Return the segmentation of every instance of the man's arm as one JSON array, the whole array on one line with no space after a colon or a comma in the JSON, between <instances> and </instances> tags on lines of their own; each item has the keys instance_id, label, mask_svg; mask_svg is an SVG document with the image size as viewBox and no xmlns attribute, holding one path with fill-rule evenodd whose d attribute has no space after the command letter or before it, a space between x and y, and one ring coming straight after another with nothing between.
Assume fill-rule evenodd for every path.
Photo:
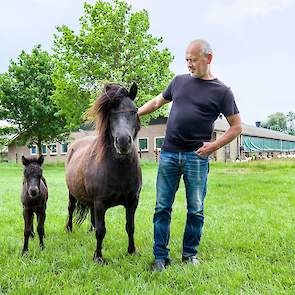
<instances>
[{"instance_id":1,"label":"man's arm","mask_svg":"<svg viewBox=\"0 0 295 295\"><path fill-rule=\"evenodd\" d=\"M220 148L229 143L235 138L242 132L241 121L240 115L239 114L235 114L227 117L226 118L230 126L230 127L221 137L217 139L213 142L208 142L204 143L204 145L196 151L196 153L203 156L207 156L209 155Z\"/></svg>"},{"instance_id":2,"label":"man's arm","mask_svg":"<svg viewBox=\"0 0 295 295\"><path fill-rule=\"evenodd\" d=\"M138 109L138 112L137 112L139 116L145 115L153 112L159 108L163 105L170 102L169 100L165 100L163 97L162 93L160 94L146 103Z\"/></svg>"}]
</instances>

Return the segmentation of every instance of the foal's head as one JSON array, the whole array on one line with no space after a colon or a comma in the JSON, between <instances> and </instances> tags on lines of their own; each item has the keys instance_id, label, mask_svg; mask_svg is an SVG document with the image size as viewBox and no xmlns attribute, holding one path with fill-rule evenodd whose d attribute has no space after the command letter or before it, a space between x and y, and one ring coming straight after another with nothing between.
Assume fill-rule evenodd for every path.
<instances>
[{"instance_id":1,"label":"foal's head","mask_svg":"<svg viewBox=\"0 0 295 295\"><path fill-rule=\"evenodd\" d=\"M32 198L36 198L40 196L40 183L42 176L42 169L41 167L44 161L44 157L42 155L38 158L27 158L23 156L22 157L22 162L25 168L24 169L24 182L26 182L27 186L28 195Z\"/></svg>"},{"instance_id":2,"label":"foal's head","mask_svg":"<svg viewBox=\"0 0 295 295\"><path fill-rule=\"evenodd\" d=\"M102 153L105 147L105 142L109 139L113 145L117 153L121 155L128 155L131 151L133 142L140 128L140 122L137 113L137 108L134 102L137 92L137 86L134 82L129 90L118 84L107 84L104 88L102 95L97 100L88 114L96 116L97 127L102 143Z\"/></svg>"}]
</instances>

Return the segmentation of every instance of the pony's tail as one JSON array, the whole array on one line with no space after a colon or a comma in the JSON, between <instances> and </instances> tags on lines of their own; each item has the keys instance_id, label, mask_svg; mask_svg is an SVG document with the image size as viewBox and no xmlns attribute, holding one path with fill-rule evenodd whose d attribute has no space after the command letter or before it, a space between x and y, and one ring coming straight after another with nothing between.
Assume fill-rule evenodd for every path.
<instances>
[{"instance_id":1,"label":"pony's tail","mask_svg":"<svg viewBox=\"0 0 295 295\"><path fill-rule=\"evenodd\" d=\"M82 203L78 201L77 201L75 210L74 211L74 222L79 225L81 225L86 218L89 212L89 207Z\"/></svg>"}]
</instances>

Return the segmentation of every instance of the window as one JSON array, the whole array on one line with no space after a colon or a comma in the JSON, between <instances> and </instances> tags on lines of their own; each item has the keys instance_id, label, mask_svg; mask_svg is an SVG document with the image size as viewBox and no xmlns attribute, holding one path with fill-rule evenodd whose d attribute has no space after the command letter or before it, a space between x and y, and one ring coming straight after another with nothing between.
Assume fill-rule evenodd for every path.
<instances>
[{"instance_id":1,"label":"window","mask_svg":"<svg viewBox=\"0 0 295 295\"><path fill-rule=\"evenodd\" d=\"M61 154L67 154L68 148L68 143L62 143L61 146Z\"/></svg>"},{"instance_id":2,"label":"window","mask_svg":"<svg viewBox=\"0 0 295 295\"><path fill-rule=\"evenodd\" d=\"M42 145L41 148L42 155L47 155L47 146L46 145Z\"/></svg>"},{"instance_id":3,"label":"window","mask_svg":"<svg viewBox=\"0 0 295 295\"><path fill-rule=\"evenodd\" d=\"M51 144L50 147L50 155L56 155L57 153L57 144L53 143L55 144Z\"/></svg>"},{"instance_id":4,"label":"window","mask_svg":"<svg viewBox=\"0 0 295 295\"><path fill-rule=\"evenodd\" d=\"M31 155L37 155L37 146L35 145L33 145L30 150Z\"/></svg>"},{"instance_id":5,"label":"window","mask_svg":"<svg viewBox=\"0 0 295 295\"><path fill-rule=\"evenodd\" d=\"M144 137L146 138L138 138L138 150L141 150L143 152L147 152L148 150L148 137Z\"/></svg>"},{"instance_id":6,"label":"window","mask_svg":"<svg viewBox=\"0 0 295 295\"><path fill-rule=\"evenodd\" d=\"M162 144L163 146L164 138L165 137L155 137L154 140L154 149L157 150L161 150Z\"/></svg>"}]
</instances>

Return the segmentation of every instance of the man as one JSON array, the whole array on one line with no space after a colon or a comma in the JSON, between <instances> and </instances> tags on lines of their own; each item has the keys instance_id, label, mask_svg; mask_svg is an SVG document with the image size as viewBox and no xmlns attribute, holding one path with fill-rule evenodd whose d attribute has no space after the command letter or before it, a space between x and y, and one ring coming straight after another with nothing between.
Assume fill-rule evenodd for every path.
<instances>
[{"instance_id":1,"label":"man","mask_svg":"<svg viewBox=\"0 0 295 295\"><path fill-rule=\"evenodd\" d=\"M209 169L208 155L230 142L241 133L241 122L238 109L235 103L234 97L230 89L211 74L210 66L213 53L208 42L204 40L196 40L190 43L186 51L186 61L190 74L176 76L165 91L139 108L138 112L139 116L151 113L172 100L173 102L167 124L166 133L160 156L157 179L157 185L156 205L154 217L154 252L155 260L153 264L153 271L163 271L170 263L168 244L169 243L171 215L172 207L181 176L183 176L186 191L187 207L187 217L183 240L182 261L194 265L198 264L197 253L197 248L200 242L204 218L204 203L207 186L207 176ZM230 126L223 136L210 143L214 122L221 113L225 116Z\"/></svg>"}]
</instances>

